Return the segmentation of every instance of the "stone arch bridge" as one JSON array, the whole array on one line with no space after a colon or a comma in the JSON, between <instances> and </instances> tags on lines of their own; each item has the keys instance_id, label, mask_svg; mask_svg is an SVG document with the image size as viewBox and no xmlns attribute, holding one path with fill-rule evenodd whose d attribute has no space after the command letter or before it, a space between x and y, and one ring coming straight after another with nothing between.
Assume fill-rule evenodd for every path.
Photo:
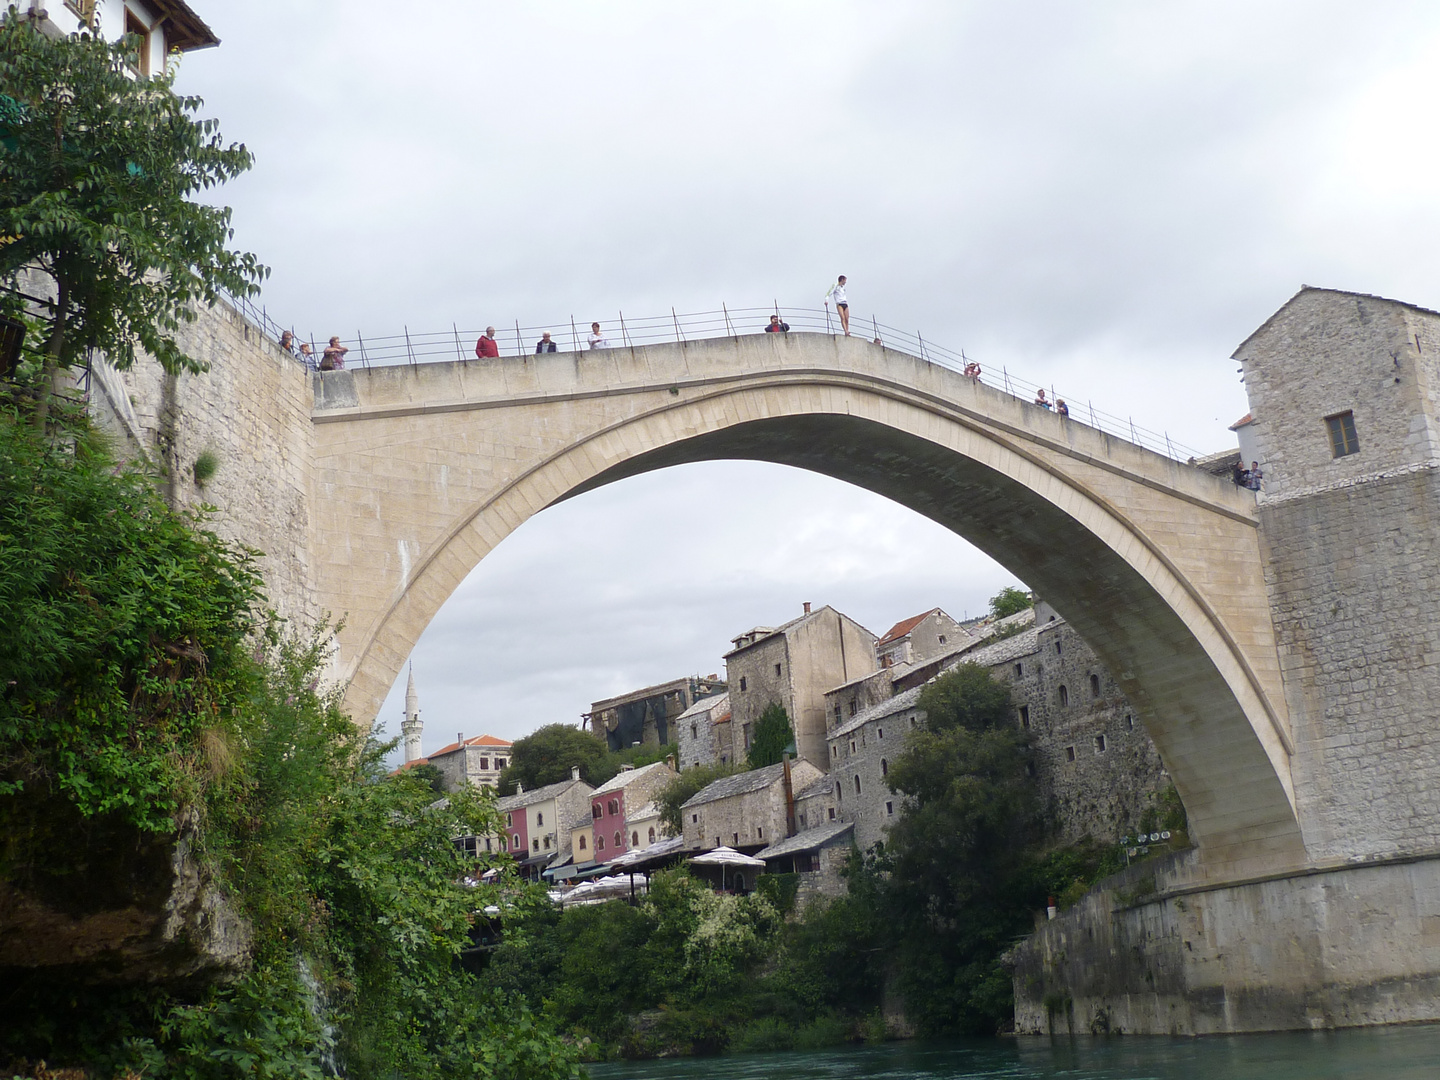
<instances>
[{"instance_id":1,"label":"stone arch bridge","mask_svg":"<svg viewBox=\"0 0 1440 1080\"><path fill-rule=\"evenodd\" d=\"M1299 867L1305 862L1291 773L1292 742L1264 577L1254 496L1223 480L1027 403L943 367L853 338L791 332L589 352L334 372L315 376L310 529L314 579L319 605L345 619L337 653L352 713L370 722L426 625L471 569L515 528L549 505L621 478L684 462L751 458L809 469L870 489L934 519L977 546L1046 596L1100 655L1138 709L1180 791L1209 873L1224 876Z\"/></svg>"}]
</instances>

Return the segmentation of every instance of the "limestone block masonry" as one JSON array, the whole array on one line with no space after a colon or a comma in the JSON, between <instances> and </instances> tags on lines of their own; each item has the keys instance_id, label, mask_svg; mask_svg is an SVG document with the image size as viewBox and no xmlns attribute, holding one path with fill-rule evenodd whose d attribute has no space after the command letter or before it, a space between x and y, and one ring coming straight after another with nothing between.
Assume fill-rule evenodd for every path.
<instances>
[{"instance_id":1,"label":"limestone block masonry","mask_svg":"<svg viewBox=\"0 0 1440 1080\"><path fill-rule=\"evenodd\" d=\"M154 360L141 356L129 371L117 373L105 368L92 385L92 412L123 448L143 454L166 471L166 493L176 509L195 509L206 503L218 509L208 526L225 539L263 552L258 564L270 605L298 631L307 633L324 612L317 600L313 575L310 497L314 446L310 410L311 393L309 372L226 304L199 309L196 321L182 327L177 336L183 351L209 366L203 374L167 376ZM195 481L195 460L206 450L216 458L216 471L203 485Z\"/></svg>"}]
</instances>

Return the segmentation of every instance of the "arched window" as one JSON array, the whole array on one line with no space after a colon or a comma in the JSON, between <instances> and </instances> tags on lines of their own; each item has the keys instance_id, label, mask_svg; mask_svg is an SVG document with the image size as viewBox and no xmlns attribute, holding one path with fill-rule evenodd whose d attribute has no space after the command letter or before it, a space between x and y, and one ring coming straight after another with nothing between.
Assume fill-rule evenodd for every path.
<instances>
[{"instance_id":1,"label":"arched window","mask_svg":"<svg viewBox=\"0 0 1440 1080\"><path fill-rule=\"evenodd\" d=\"M888 776L888 762L882 758L881 762L881 766L882 776Z\"/></svg>"},{"instance_id":2,"label":"arched window","mask_svg":"<svg viewBox=\"0 0 1440 1080\"><path fill-rule=\"evenodd\" d=\"M656 838L655 829L651 826L648 831L648 843L654 845Z\"/></svg>"},{"instance_id":3,"label":"arched window","mask_svg":"<svg viewBox=\"0 0 1440 1080\"><path fill-rule=\"evenodd\" d=\"M578 845L579 849L583 851L587 849L587 845L586 838L582 835L580 835Z\"/></svg>"},{"instance_id":4,"label":"arched window","mask_svg":"<svg viewBox=\"0 0 1440 1080\"><path fill-rule=\"evenodd\" d=\"M602 806L599 802L593 805L593 817L597 820L602 817Z\"/></svg>"},{"instance_id":5,"label":"arched window","mask_svg":"<svg viewBox=\"0 0 1440 1080\"><path fill-rule=\"evenodd\" d=\"M612 816L618 814L618 800L612 798L608 803L608 811Z\"/></svg>"},{"instance_id":6,"label":"arched window","mask_svg":"<svg viewBox=\"0 0 1440 1080\"><path fill-rule=\"evenodd\" d=\"M513 835L512 839L513 841L513 847L518 850L523 846L517 833Z\"/></svg>"},{"instance_id":7,"label":"arched window","mask_svg":"<svg viewBox=\"0 0 1440 1080\"><path fill-rule=\"evenodd\" d=\"M548 834L544 838L543 845L546 850L549 850L551 846L551 838Z\"/></svg>"},{"instance_id":8,"label":"arched window","mask_svg":"<svg viewBox=\"0 0 1440 1080\"><path fill-rule=\"evenodd\" d=\"M1090 682L1092 698L1099 698L1101 693L1100 688L1100 681L1098 675L1092 673L1090 676Z\"/></svg>"},{"instance_id":9,"label":"arched window","mask_svg":"<svg viewBox=\"0 0 1440 1080\"><path fill-rule=\"evenodd\" d=\"M624 842L623 837L623 831L616 831L613 836L614 844L617 848L622 847Z\"/></svg>"},{"instance_id":10,"label":"arched window","mask_svg":"<svg viewBox=\"0 0 1440 1080\"><path fill-rule=\"evenodd\" d=\"M601 851L605 850L605 841L603 836L596 836L596 850Z\"/></svg>"},{"instance_id":11,"label":"arched window","mask_svg":"<svg viewBox=\"0 0 1440 1080\"><path fill-rule=\"evenodd\" d=\"M853 779L856 793L861 794L861 782L859 774L855 774Z\"/></svg>"},{"instance_id":12,"label":"arched window","mask_svg":"<svg viewBox=\"0 0 1440 1080\"><path fill-rule=\"evenodd\" d=\"M843 800L843 792L841 784L837 781L835 785L835 793L837 801Z\"/></svg>"},{"instance_id":13,"label":"arched window","mask_svg":"<svg viewBox=\"0 0 1440 1080\"><path fill-rule=\"evenodd\" d=\"M540 840L537 838L532 841L533 850L538 852L540 849Z\"/></svg>"},{"instance_id":14,"label":"arched window","mask_svg":"<svg viewBox=\"0 0 1440 1080\"><path fill-rule=\"evenodd\" d=\"M631 846L638 848L639 844L639 840L638 831L633 831L631 838Z\"/></svg>"},{"instance_id":15,"label":"arched window","mask_svg":"<svg viewBox=\"0 0 1440 1080\"><path fill-rule=\"evenodd\" d=\"M1068 689L1064 684L1060 684L1058 688L1058 695L1060 706L1068 706Z\"/></svg>"},{"instance_id":16,"label":"arched window","mask_svg":"<svg viewBox=\"0 0 1440 1080\"><path fill-rule=\"evenodd\" d=\"M543 816L543 812L537 812L536 821L537 826L543 826L544 822Z\"/></svg>"}]
</instances>

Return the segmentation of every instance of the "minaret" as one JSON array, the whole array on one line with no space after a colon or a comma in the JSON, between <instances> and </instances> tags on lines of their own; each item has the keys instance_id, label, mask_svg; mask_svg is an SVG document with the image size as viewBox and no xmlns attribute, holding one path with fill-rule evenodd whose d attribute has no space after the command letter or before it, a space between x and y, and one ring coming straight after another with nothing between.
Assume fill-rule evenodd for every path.
<instances>
[{"instance_id":1,"label":"minaret","mask_svg":"<svg viewBox=\"0 0 1440 1080\"><path fill-rule=\"evenodd\" d=\"M413 665L412 663L407 684L405 711L401 727L404 746L404 759L407 764L421 757L421 735L423 726L419 715L418 700L413 675Z\"/></svg>"}]
</instances>

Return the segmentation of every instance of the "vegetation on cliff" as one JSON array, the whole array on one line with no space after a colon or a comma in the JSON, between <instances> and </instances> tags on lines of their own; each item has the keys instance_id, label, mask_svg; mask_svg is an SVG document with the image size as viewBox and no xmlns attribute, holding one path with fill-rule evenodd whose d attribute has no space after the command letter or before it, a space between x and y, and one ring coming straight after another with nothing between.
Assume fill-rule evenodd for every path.
<instances>
[{"instance_id":1,"label":"vegetation on cliff","mask_svg":"<svg viewBox=\"0 0 1440 1080\"><path fill-rule=\"evenodd\" d=\"M381 747L365 743L322 682L326 635L287 637L263 610L252 554L169 512L145 475L119 467L80 429L54 443L12 414L0 418L0 750L0 878L22 886L36 866L83 892L88 868L66 862L67 837L35 828L35 800L76 830L168 836L184 822L208 872L226 889L253 925L253 956L242 977L224 986L107 984L82 970L9 972L0 996L0 1060L82 1065L100 1076L131 1074L183 1078L350 1075L354 1077L573 1076L575 1053L539 1026L524 1006L459 967L476 910L502 900L503 887L474 881L484 866L462 855L452 837L499 827L492 799L466 791L437 806L424 778L385 775Z\"/></svg>"}]
</instances>

